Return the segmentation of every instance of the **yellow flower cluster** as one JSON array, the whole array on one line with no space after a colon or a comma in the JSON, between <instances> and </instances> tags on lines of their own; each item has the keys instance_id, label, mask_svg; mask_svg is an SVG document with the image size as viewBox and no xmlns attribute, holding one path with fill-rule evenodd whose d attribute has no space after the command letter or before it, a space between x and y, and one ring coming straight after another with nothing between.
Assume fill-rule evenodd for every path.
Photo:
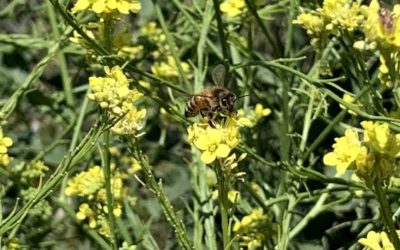
<instances>
[{"instance_id":1,"label":"yellow flower cluster","mask_svg":"<svg viewBox=\"0 0 400 250\"><path fill-rule=\"evenodd\" d=\"M73 178L69 180L64 193L68 196L79 196L84 198L84 202L80 204L79 209L76 215L79 220L87 220L90 227L98 229L100 233L108 237L109 235L109 226L106 218L108 213L107 201L104 174L102 170L99 166L94 166L89 169L78 174ZM111 188L114 200L112 213L118 218L122 212L122 207L125 190L123 186L121 175L118 171L111 179Z\"/></svg>"},{"instance_id":2,"label":"yellow flower cluster","mask_svg":"<svg viewBox=\"0 0 400 250\"><path fill-rule=\"evenodd\" d=\"M118 117L123 116L112 129L113 132L120 134L133 134L143 127L146 114L146 109L137 109L133 103L138 100L143 95L135 89L130 89L128 80L119 66L115 66L110 71L109 67L105 67L105 72L108 77L89 77L89 84L93 92L88 94L88 98L99 103L100 107L109 111L112 117Z\"/></svg>"},{"instance_id":3,"label":"yellow flower cluster","mask_svg":"<svg viewBox=\"0 0 400 250\"><path fill-rule=\"evenodd\" d=\"M364 15L366 16L366 20L364 26L364 31L366 38L370 41L378 42L382 47L389 47L391 46L400 47L400 4L396 4L393 9L393 11L380 7L378 0L373 0L368 7L363 8Z\"/></svg>"},{"instance_id":4,"label":"yellow flower cluster","mask_svg":"<svg viewBox=\"0 0 400 250\"><path fill-rule=\"evenodd\" d=\"M393 82L395 82L395 78L394 80L391 74L389 67L384 57L380 55L380 61L379 72L378 77L382 85L386 86L387 87L393 87ZM397 77L399 77L400 67L400 52L396 51L389 54L389 59L391 62L389 63L393 63L394 71Z\"/></svg>"},{"instance_id":5,"label":"yellow flower cluster","mask_svg":"<svg viewBox=\"0 0 400 250\"><path fill-rule=\"evenodd\" d=\"M233 119L228 117L226 121L222 125L218 124L216 128L211 127L208 123L196 123L188 127L188 141L192 144L202 152L201 159L204 163L209 164L213 162L218 158L220 159L228 157L232 149L238 145L240 141L239 127L237 122Z\"/></svg>"},{"instance_id":6,"label":"yellow flower cluster","mask_svg":"<svg viewBox=\"0 0 400 250\"><path fill-rule=\"evenodd\" d=\"M8 147L12 146L13 142L11 138L9 137L4 136L3 133L1 126L0 128L0 165L5 166L6 166L10 163L11 159L11 158L8 154Z\"/></svg>"},{"instance_id":7,"label":"yellow flower cluster","mask_svg":"<svg viewBox=\"0 0 400 250\"><path fill-rule=\"evenodd\" d=\"M147 38L148 39L152 42L157 44L158 43L162 43L166 40L166 36L165 35L159 27L157 27L157 23L152 21L153 22L150 22L140 28L140 35Z\"/></svg>"},{"instance_id":8,"label":"yellow flower cluster","mask_svg":"<svg viewBox=\"0 0 400 250\"><path fill-rule=\"evenodd\" d=\"M307 34L315 38L317 38L325 34L336 34L339 29L344 29L349 31L353 31L362 23L363 17L360 13L361 6L359 1L354 2L350 0L325 0L322 8L317 8L316 11L310 12L312 11L301 13L294 21L295 24L299 24L307 30Z\"/></svg>"},{"instance_id":9,"label":"yellow flower cluster","mask_svg":"<svg viewBox=\"0 0 400 250\"><path fill-rule=\"evenodd\" d=\"M262 243L265 238L266 225L268 222L268 216L264 214L263 209L261 208L256 208L249 215L242 217L241 221L235 222L233 228L233 232L239 236L241 246L247 246L248 249L253 249L257 247L260 247Z\"/></svg>"},{"instance_id":10,"label":"yellow flower cluster","mask_svg":"<svg viewBox=\"0 0 400 250\"><path fill-rule=\"evenodd\" d=\"M241 117L246 118L241 120L245 122L244 126L250 127L254 127L257 123L260 120L264 117L268 116L270 115L272 111L268 108L264 108L262 104L258 103L254 108L254 109L247 112L243 109L238 110L238 115Z\"/></svg>"},{"instance_id":11,"label":"yellow flower cluster","mask_svg":"<svg viewBox=\"0 0 400 250\"><path fill-rule=\"evenodd\" d=\"M224 13L225 13L230 17L234 17L239 15L247 11L247 9L246 4L244 0L225 0L224 2L220 4L220 10Z\"/></svg>"},{"instance_id":12,"label":"yellow flower cluster","mask_svg":"<svg viewBox=\"0 0 400 250\"><path fill-rule=\"evenodd\" d=\"M358 107L362 107L362 104L357 101L355 101L355 99L352 95L345 93L342 97L343 101L350 104L356 105ZM356 115L356 113L350 110L348 110L348 113L352 115ZM347 109L344 105L340 104L339 105L341 109Z\"/></svg>"},{"instance_id":13,"label":"yellow flower cluster","mask_svg":"<svg viewBox=\"0 0 400 250\"><path fill-rule=\"evenodd\" d=\"M366 238L362 238L358 240L358 244L359 243L364 246L371 250L395 250L394 246L393 245L390 241L385 231L380 232L370 231L368 233ZM400 230L396 231L399 237L400 237Z\"/></svg>"},{"instance_id":14,"label":"yellow flower cluster","mask_svg":"<svg viewBox=\"0 0 400 250\"><path fill-rule=\"evenodd\" d=\"M78 0L71 11L74 13L88 9L98 14L103 13L113 13L129 14L129 12L135 13L139 12L141 8L141 4L139 0Z\"/></svg>"},{"instance_id":15,"label":"yellow flower cluster","mask_svg":"<svg viewBox=\"0 0 400 250\"><path fill-rule=\"evenodd\" d=\"M400 157L400 134L395 135L391 133L388 124L368 121L360 123L364 130L362 143L359 139L358 134L355 130L349 129L345 130L345 136L335 139L335 144L332 146L334 150L325 155L323 159L325 165L336 166L337 173L342 174L349 168L354 168L358 177L370 184L375 180L388 181L392 174L396 158Z\"/></svg>"},{"instance_id":16,"label":"yellow flower cluster","mask_svg":"<svg viewBox=\"0 0 400 250\"><path fill-rule=\"evenodd\" d=\"M151 67L151 69L152 73L161 78L168 79L174 79L178 77L179 77L179 73L175 59L171 56L167 56L167 61L165 62L163 61L154 63ZM191 77L189 64L185 62L181 62L180 64L184 72L188 77L189 78Z\"/></svg>"}]
</instances>

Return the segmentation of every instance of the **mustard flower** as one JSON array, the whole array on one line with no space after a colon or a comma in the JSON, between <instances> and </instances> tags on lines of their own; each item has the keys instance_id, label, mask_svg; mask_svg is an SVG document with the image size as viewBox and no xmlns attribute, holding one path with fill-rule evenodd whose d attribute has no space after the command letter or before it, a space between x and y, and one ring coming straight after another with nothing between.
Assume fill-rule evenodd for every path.
<instances>
[{"instance_id":1,"label":"mustard flower","mask_svg":"<svg viewBox=\"0 0 400 250\"><path fill-rule=\"evenodd\" d=\"M366 247L371 250L395 250L394 246L393 245L390 241L385 231L380 232L370 231L368 233L366 238L362 238L358 240L358 243ZM398 230L397 229L397 233L400 237L400 231Z\"/></svg>"},{"instance_id":2,"label":"mustard flower","mask_svg":"<svg viewBox=\"0 0 400 250\"><path fill-rule=\"evenodd\" d=\"M77 195L83 197L83 202L79 205L79 210L76 214L78 219L87 221L91 228L96 228L101 235L109 236L109 228L108 221L105 219L108 212L107 199L104 175L102 170L99 166L95 166L78 174L68 181L65 192L68 196ZM114 200L112 212L117 217L121 216L122 212L122 205L126 190L123 185L122 174L116 170L111 177L111 190ZM115 168L114 164L112 164L111 169Z\"/></svg>"},{"instance_id":3,"label":"mustard flower","mask_svg":"<svg viewBox=\"0 0 400 250\"><path fill-rule=\"evenodd\" d=\"M13 142L11 138L9 137L4 136L3 133L2 129L0 127L0 154L6 154L8 150L7 148L11 146L12 146Z\"/></svg>"},{"instance_id":4,"label":"mustard flower","mask_svg":"<svg viewBox=\"0 0 400 250\"><path fill-rule=\"evenodd\" d=\"M95 194L104 184L104 174L102 170L99 166L95 166L86 171L84 171L78 174L72 179L68 180L67 187L65 190L65 194L68 196L76 195L83 196L87 196Z\"/></svg>"},{"instance_id":5,"label":"mustard flower","mask_svg":"<svg viewBox=\"0 0 400 250\"><path fill-rule=\"evenodd\" d=\"M240 193L236 190L229 190L228 193L228 200L232 203L238 202L239 201L241 196L240 197Z\"/></svg>"},{"instance_id":6,"label":"mustard flower","mask_svg":"<svg viewBox=\"0 0 400 250\"><path fill-rule=\"evenodd\" d=\"M392 134L387 123L381 123L369 121L364 121L360 123L364 130L364 142L367 143L370 148L382 154L386 154L390 157L400 157L400 134L396 135Z\"/></svg>"},{"instance_id":7,"label":"mustard flower","mask_svg":"<svg viewBox=\"0 0 400 250\"><path fill-rule=\"evenodd\" d=\"M98 14L103 13L108 13L117 12L123 14L129 14L129 12L138 13L141 8L141 4L139 0L78 0L72 10L73 14L74 13L88 9Z\"/></svg>"},{"instance_id":8,"label":"mustard flower","mask_svg":"<svg viewBox=\"0 0 400 250\"><path fill-rule=\"evenodd\" d=\"M272 111L268 108L264 108L263 104L257 103L253 110L249 110L251 111L246 111L243 109L238 110L238 116L241 118L237 121L242 125L248 127L254 127L257 123L260 120L264 117L266 117L270 115Z\"/></svg>"},{"instance_id":9,"label":"mustard flower","mask_svg":"<svg viewBox=\"0 0 400 250\"><path fill-rule=\"evenodd\" d=\"M179 73L176 62L172 56L168 56L166 62L162 61L163 62L157 62L152 65L151 68L152 73L161 78L168 79L175 78L179 77ZM187 78L191 78L190 69L189 64L185 62L181 62L180 64L182 68L184 73L189 77Z\"/></svg>"},{"instance_id":10,"label":"mustard flower","mask_svg":"<svg viewBox=\"0 0 400 250\"><path fill-rule=\"evenodd\" d=\"M133 110L132 103L138 100L142 95L142 94L135 89L130 89L128 80L119 66L116 66L111 69L107 65L104 69L107 76L105 77L93 77L95 76L89 78L89 84L93 92L88 94L88 98L95 101L99 103L100 107L109 111L113 115L118 117L127 113ZM127 116L129 119L136 118L136 111Z\"/></svg>"},{"instance_id":11,"label":"mustard flower","mask_svg":"<svg viewBox=\"0 0 400 250\"><path fill-rule=\"evenodd\" d=\"M164 42L166 39L166 37L162 30L158 27L156 22L149 22L141 27L139 33L140 31L140 35L147 38L152 42L156 44L158 44Z\"/></svg>"},{"instance_id":12,"label":"mustard flower","mask_svg":"<svg viewBox=\"0 0 400 250\"><path fill-rule=\"evenodd\" d=\"M324 27L324 20L319 16L310 12L306 12L299 14L295 20L293 22L294 24L298 24L302 26L306 31L309 36L313 36L319 34L323 31Z\"/></svg>"},{"instance_id":13,"label":"mustard flower","mask_svg":"<svg viewBox=\"0 0 400 250\"><path fill-rule=\"evenodd\" d=\"M146 114L146 109L141 109L139 110L132 104L126 106L131 106L128 110L126 115L117 122L111 129L111 131L117 134L131 134L131 135L135 134L144 127L144 123Z\"/></svg>"},{"instance_id":14,"label":"mustard flower","mask_svg":"<svg viewBox=\"0 0 400 250\"><path fill-rule=\"evenodd\" d=\"M325 19L327 24L324 26L328 30L333 30L338 28L347 30L351 32L355 30L359 26L363 19L363 17L360 13L361 5L359 1L345 0L324 0L322 8L317 9L321 17Z\"/></svg>"},{"instance_id":15,"label":"mustard flower","mask_svg":"<svg viewBox=\"0 0 400 250\"><path fill-rule=\"evenodd\" d=\"M246 4L244 0L225 0L224 2L220 4L220 10L224 13L225 13L230 17L234 17L239 15L247 11L247 9Z\"/></svg>"},{"instance_id":16,"label":"mustard flower","mask_svg":"<svg viewBox=\"0 0 400 250\"><path fill-rule=\"evenodd\" d=\"M358 177L364 180L369 186L376 180L388 182L393 174L396 158L400 157L400 134L395 135L390 132L389 127L386 123L373 122L369 121L364 121L360 123L364 130L363 141L359 141L357 132L348 128L343 137L334 139L336 142L333 146L334 150L324 156L323 160L326 165L336 166L338 175L344 173L347 168L354 168Z\"/></svg>"},{"instance_id":17,"label":"mustard flower","mask_svg":"<svg viewBox=\"0 0 400 250\"><path fill-rule=\"evenodd\" d=\"M356 159L360 152L365 150L361 144L359 140L357 132L351 129L347 129L345 132L345 136L339 138L335 138L335 144L332 146L334 150L325 155L323 159L324 164L332 166L336 166L336 170L338 174L343 174L348 168L353 167Z\"/></svg>"},{"instance_id":18,"label":"mustard flower","mask_svg":"<svg viewBox=\"0 0 400 250\"><path fill-rule=\"evenodd\" d=\"M378 0L372 0L368 8L365 8L364 13L365 11L366 20L364 24L364 32L367 39L369 40L378 42L382 47L400 47L400 5L396 4L393 9L393 11L380 7Z\"/></svg>"},{"instance_id":19,"label":"mustard flower","mask_svg":"<svg viewBox=\"0 0 400 250\"><path fill-rule=\"evenodd\" d=\"M123 245L117 249L120 250L135 250L137 249L136 245L130 245L126 242L125 241L121 244Z\"/></svg>"},{"instance_id":20,"label":"mustard flower","mask_svg":"<svg viewBox=\"0 0 400 250\"><path fill-rule=\"evenodd\" d=\"M201 151L202 150L201 159L204 163L209 164L215 161L218 157L219 159L228 157L231 150L238 145L240 141L239 126L235 119L227 117L226 121L221 124L222 125L218 124L216 128L211 127L208 123L196 123L188 127L188 141Z\"/></svg>"},{"instance_id":21,"label":"mustard flower","mask_svg":"<svg viewBox=\"0 0 400 250\"><path fill-rule=\"evenodd\" d=\"M343 101L347 103L355 105L359 108L362 107L362 104L356 101L356 103L354 97L349 94L345 93L342 97ZM356 114L356 113L350 110L348 110L348 113L355 116ZM340 104L339 105L341 109L347 109L344 105Z\"/></svg>"},{"instance_id":22,"label":"mustard flower","mask_svg":"<svg viewBox=\"0 0 400 250\"><path fill-rule=\"evenodd\" d=\"M198 149L202 150L201 159L204 163L209 164L213 162L217 158L226 158L229 154L231 149L228 145L223 142L223 131L219 129L208 127L206 130L206 134L198 138L194 143L194 144Z\"/></svg>"},{"instance_id":23,"label":"mustard flower","mask_svg":"<svg viewBox=\"0 0 400 250\"><path fill-rule=\"evenodd\" d=\"M268 216L264 214L263 208L255 208L250 214L243 217L241 221L235 222L233 228L233 232L239 236L240 245L245 246L250 249L255 248L260 246L265 239L265 234L267 233L269 221L268 220Z\"/></svg>"},{"instance_id":24,"label":"mustard flower","mask_svg":"<svg viewBox=\"0 0 400 250\"><path fill-rule=\"evenodd\" d=\"M397 79L393 79L393 77L391 74L387 60L382 56L379 57L380 61L379 72L378 77L382 85L389 88L393 87L393 83ZM394 68L395 74L399 75L400 67L400 53L397 51L389 53L389 58L386 58L392 63Z\"/></svg>"}]
</instances>

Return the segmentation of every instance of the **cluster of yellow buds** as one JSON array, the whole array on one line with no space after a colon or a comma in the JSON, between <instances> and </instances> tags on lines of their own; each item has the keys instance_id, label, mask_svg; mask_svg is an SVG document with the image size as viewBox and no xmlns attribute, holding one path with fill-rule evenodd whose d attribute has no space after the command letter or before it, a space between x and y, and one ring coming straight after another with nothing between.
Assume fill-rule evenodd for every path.
<instances>
[{"instance_id":1,"label":"cluster of yellow buds","mask_svg":"<svg viewBox=\"0 0 400 250\"><path fill-rule=\"evenodd\" d=\"M324 0L322 8L318 8L314 11L310 11L304 12L299 15L294 22L295 24L299 24L307 30L307 34L315 39L313 42L315 44L317 40L325 35L330 34L336 34L340 28L346 30L353 31L360 25L364 18L360 13L361 7L360 2L356 1L354 2L350 0Z\"/></svg>"},{"instance_id":2,"label":"cluster of yellow buds","mask_svg":"<svg viewBox=\"0 0 400 250\"><path fill-rule=\"evenodd\" d=\"M246 12L247 11L247 7L245 1L246 0L225 0L224 2L220 4L220 10L224 13L225 13L230 17L234 17Z\"/></svg>"},{"instance_id":3,"label":"cluster of yellow buds","mask_svg":"<svg viewBox=\"0 0 400 250\"><path fill-rule=\"evenodd\" d=\"M238 112L238 116L246 118L246 124L243 124L248 127L254 127L258 122L260 120L264 117L266 117L270 115L272 111L268 108L264 108L262 104L259 103L258 102L254 108L248 111L243 110L245 109L239 109Z\"/></svg>"},{"instance_id":4,"label":"cluster of yellow buds","mask_svg":"<svg viewBox=\"0 0 400 250\"><path fill-rule=\"evenodd\" d=\"M400 157L400 134L395 135L391 133L388 124L368 121L360 122L364 130L363 137L363 141L360 141L357 131L352 129L347 129L345 132L345 136L335 139L335 144L332 146L334 150L325 155L323 159L325 165L336 166L337 173L342 174L349 168L354 169L357 176L368 184L372 184L376 180L388 183L389 180L393 172L396 158Z\"/></svg>"},{"instance_id":5,"label":"cluster of yellow buds","mask_svg":"<svg viewBox=\"0 0 400 250\"><path fill-rule=\"evenodd\" d=\"M79 196L84 198L84 202L80 204L77 214L77 218L80 220L87 220L89 227L98 229L100 233L108 237L110 232L108 223L106 218L109 211L108 210L104 174L102 170L99 166L94 166L85 171L81 172L68 181L65 193L68 196ZM111 179L111 188L113 196L113 211L114 216L119 217L122 213L122 207L125 190L120 172L115 171Z\"/></svg>"},{"instance_id":6,"label":"cluster of yellow buds","mask_svg":"<svg viewBox=\"0 0 400 250\"><path fill-rule=\"evenodd\" d=\"M13 143L12 139L9 137L4 136L3 133L1 126L0 129L0 165L5 166L6 166L10 163L11 159L11 158L8 154L8 149Z\"/></svg>"},{"instance_id":7,"label":"cluster of yellow buds","mask_svg":"<svg viewBox=\"0 0 400 250\"><path fill-rule=\"evenodd\" d=\"M138 13L141 8L141 4L139 0L78 0L71 11L74 13L88 9L98 14L103 13L112 13L129 14L130 12L134 13Z\"/></svg>"},{"instance_id":8,"label":"cluster of yellow buds","mask_svg":"<svg viewBox=\"0 0 400 250\"><path fill-rule=\"evenodd\" d=\"M192 144L202 152L201 159L204 163L209 164L215 161L217 158L220 159L228 157L232 149L238 145L240 141L239 126L237 121L229 117L227 117L226 121L218 125L214 128L207 123L196 123L188 127L188 141Z\"/></svg>"},{"instance_id":9,"label":"cluster of yellow buds","mask_svg":"<svg viewBox=\"0 0 400 250\"><path fill-rule=\"evenodd\" d=\"M354 97L351 95L347 93L345 93L342 97L343 101L347 103L355 105L360 108L362 107L362 104L360 102L356 101ZM356 113L350 110L348 110L348 113L352 115L356 115ZM344 105L340 104L339 105L341 109L347 109Z\"/></svg>"},{"instance_id":10,"label":"cluster of yellow buds","mask_svg":"<svg viewBox=\"0 0 400 250\"><path fill-rule=\"evenodd\" d=\"M255 208L250 214L245 216L239 221L235 222L233 229L234 233L239 236L240 245L245 246L249 249L253 249L261 246L265 238L265 234L268 228L268 216L264 212L262 208Z\"/></svg>"},{"instance_id":11,"label":"cluster of yellow buds","mask_svg":"<svg viewBox=\"0 0 400 250\"><path fill-rule=\"evenodd\" d=\"M358 243L368 248L368 249L377 250L394 250L395 248L384 231L381 232L369 231L366 238L362 238L358 240ZM400 239L400 230L396 230L397 234Z\"/></svg>"},{"instance_id":12,"label":"cluster of yellow buds","mask_svg":"<svg viewBox=\"0 0 400 250\"><path fill-rule=\"evenodd\" d=\"M130 89L128 80L119 66L115 66L110 71L109 67L105 67L105 72L108 77L89 77L89 84L93 92L88 94L88 98L99 103L100 107L108 111L112 117L119 117L123 116L112 129L113 132L120 134L133 134L143 127L145 115L146 115L146 109L137 109L133 103L139 100L142 94L135 89Z\"/></svg>"},{"instance_id":13,"label":"cluster of yellow buds","mask_svg":"<svg viewBox=\"0 0 400 250\"><path fill-rule=\"evenodd\" d=\"M371 42L377 42L380 46L385 47L395 46L396 48L400 47L400 5L396 4L392 11L388 9L380 7L378 0L372 0L369 7L364 6L363 10L366 20L364 26L364 32L367 39Z\"/></svg>"},{"instance_id":14,"label":"cluster of yellow buds","mask_svg":"<svg viewBox=\"0 0 400 250\"><path fill-rule=\"evenodd\" d=\"M158 27L156 22L152 21L144 25L140 28L140 35L147 38L148 39L155 44L162 43L166 40L166 36L165 35L159 27Z\"/></svg>"},{"instance_id":15,"label":"cluster of yellow buds","mask_svg":"<svg viewBox=\"0 0 400 250\"><path fill-rule=\"evenodd\" d=\"M175 59L171 56L167 56L167 60L165 61L157 62L152 65L151 68L152 73L161 78L168 79L174 79L178 78L180 74L179 73L177 65ZM188 78L191 78L190 69L189 64L185 62L180 62L180 66L182 67L183 71Z\"/></svg>"},{"instance_id":16,"label":"cluster of yellow buds","mask_svg":"<svg viewBox=\"0 0 400 250\"><path fill-rule=\"evenodd\" d=\"M26 183L31 183L33 179L44 177L46 173L49 169L49 167L44 164L43 161L35 161L25 165L24 169L20 169L24 171L21 172L21 182Z\"/></svg>"}]
</instances>

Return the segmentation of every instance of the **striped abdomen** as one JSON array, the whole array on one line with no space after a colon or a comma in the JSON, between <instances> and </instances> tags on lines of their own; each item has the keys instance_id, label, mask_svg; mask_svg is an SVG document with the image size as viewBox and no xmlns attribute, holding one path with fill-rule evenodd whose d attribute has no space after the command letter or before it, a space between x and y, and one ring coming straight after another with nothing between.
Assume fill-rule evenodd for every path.
<instances>
[{"instance_id":1,"label":"striped abdomen","mask_svg":"<svg viewBox=\"0 0 400 250\"><path fill-rule=\"evenodd\" d=\"M213 102L212 101L213 98L210 96L200 95L196 95L192 97L191 100L186 103L185 112L185 116L188 117L192 117L198 115L201 110L206 109L210 109Z\"/></svg>"}]
</instances>

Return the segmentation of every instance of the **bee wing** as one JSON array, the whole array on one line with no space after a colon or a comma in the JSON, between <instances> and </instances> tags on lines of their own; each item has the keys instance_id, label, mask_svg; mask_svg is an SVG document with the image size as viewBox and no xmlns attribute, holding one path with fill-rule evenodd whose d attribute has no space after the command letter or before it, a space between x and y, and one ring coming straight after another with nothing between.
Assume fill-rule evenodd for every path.
<instances>
[{"instance_id":1,"label":"bee wing","mask_svg":"<svg viewBox=\"0 0 400 250\"><path fill-rule=\"evenodd\" d=\"M213 69L212 74L212 79L215 85L216 84L218 86L223 86L224 84L225 77L226 71L225 66L221 64L219 64Z\"/></svg>"}]
</instances>

